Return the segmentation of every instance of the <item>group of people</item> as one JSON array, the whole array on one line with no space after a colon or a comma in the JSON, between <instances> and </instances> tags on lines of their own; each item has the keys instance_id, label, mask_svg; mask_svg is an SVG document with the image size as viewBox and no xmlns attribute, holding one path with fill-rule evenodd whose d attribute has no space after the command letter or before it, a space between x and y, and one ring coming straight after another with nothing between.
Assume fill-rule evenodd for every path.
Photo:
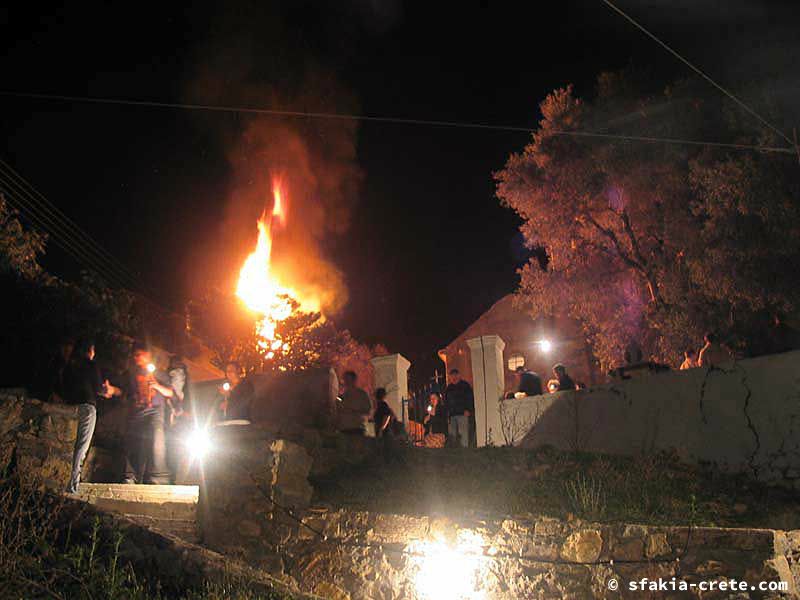
<instances>
[{"instance_id":1,"label":"group of people","mask_svg":"<svg viewBox=\"0 0 800 600\"><path fill-rule=\"evenodd\" d=\"M704 344L700 350L688 349L684 352L684 359L680 366L680 370L684 370L701 367L715 367L731 360L731 354L718 340L715 334L710 332L705 334L704 339Z\"/></svg>"},{"instance_id":2,"label":"group of people","mask_svg":"<svg viewBox=\"0 0 800 600\"><path fill-rule=\"evenodd\" d=\"M182 414L188 388L188 370L175 356L166 370L160 370L153 364L151 351L145 345L135 345L132 352L130 369L120 378L119 386L111 384L108 378L104 378L96 361L96 345L88 338L71 345L71 352L62 353L63 364L57 375L57 384L49 399L78 406L78 424L73 456L71 476L66 489L71 493L77 492L81 471L95 431L98 403L115 398L124 398L127 406L127 423L124 445L125 464L122 478L125 483L144 482L170 484L170 474L167 464L166 431Z\"/></svg>"},{"instance_id":3,"label":"group of people","mask_svg":"<svg viewBox=\"0 0 800 600\"><path fill-rule=\"evenodd\" d=\"M75 343L65 341L62 345L55 365L53 387L48 397L52 401L78 406L78 425L70 479L66 488L69 493L77 492L83 466L95 431L98 403L115 398L120 399L125 407L127 423L124 439L124 468L121 475L124 483L170 484L178 467L168 451L168 439L172 431L176 434L189 424L189 372L178 356L173 356L165 370L155 365L151 351L144 345L135 345L132 350L130 369L120 377L119 386L113 384L101 375L101 370L95 360L96 348L93 340L83 339ZM237 362L229 362L225 369L226 380L215 401L213 415L217 421L248 420L255 393L252 382L244 376L243 370Z\"/></svg>"},{"instance_id":4,"label":"group of people","mask_svg":"<svg viewBox=\"0 0 800 600\"><path fill-rule=\"evenodd\" d=\"M536 373L522 366L516 368L515 373L517 385L516 391L510 392L506 395L507 399L516 397L542 395L544 391L541 377ZM553 366L553 377L546 383L546 388L549 393L579 389L583 386L576 383L568 373L565 365L559 363Z\"/></svg>"},{"instance_id":5,"label":"group of people","mask_svg":"<svg viewBox=\"0 0 800 600\"><path fill-rule=\"evenodd\" d=\"M425 434L418 436L421 444L431 447L443 447L448 440L453 444L468 448L474 426L474 397L472 388L468 382L462 379L458 369L452 369L448 376L448 384L443 393L431 392L425 411L418 415L409 410L409 427L417 427ZM375 437L384 444L406 435L405 427L386 401L387 391L383 388L376 388L374 395L374 406L366 391L358 387L357 374L348 370L343 377L343 390L339 398L336 412L337 428L341 433L364 436L368 422L373 424Z\"/></svg>"}]
</instances>

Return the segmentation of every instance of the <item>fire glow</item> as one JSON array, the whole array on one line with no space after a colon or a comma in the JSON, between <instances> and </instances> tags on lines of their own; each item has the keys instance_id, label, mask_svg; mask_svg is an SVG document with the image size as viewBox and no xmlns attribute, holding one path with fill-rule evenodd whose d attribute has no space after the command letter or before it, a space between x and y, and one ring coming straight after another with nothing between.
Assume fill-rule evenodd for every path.
<instances>
[{"instance_id":1,"label":"fire glow","mask_svg":"<svg viewBox=\"0 0 800 600\"><path fill-rule=\"evenodd\" d=\"M280 282L271 268L272 241L273 225L285 225L285 198L280 181L276 179L273 183L273 207L270 214L264 213L258 221L258 238L256 248L246 259L241 269L237 286L236 294L250 310L259 315L256 325L258 349L267 359L271 359L279 352L289 351L289 344L283 341L276 331L278 324L291 316L295 309L305 312L319 312L319 302L314 299L302 297L293 289Z\"/></svg>"}]
</instances>

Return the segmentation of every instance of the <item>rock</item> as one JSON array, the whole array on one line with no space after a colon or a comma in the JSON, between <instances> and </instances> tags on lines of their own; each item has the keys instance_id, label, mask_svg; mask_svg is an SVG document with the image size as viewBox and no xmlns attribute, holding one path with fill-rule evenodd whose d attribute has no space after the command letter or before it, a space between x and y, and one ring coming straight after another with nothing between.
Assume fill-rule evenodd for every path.
<instances>
[{"instance_id":1,"label":"rock","mask_svg":"<svg viewBox=\"0 0 800 600\"><path fill-rule=\"evenodd\" d=\"M602 551L603 541L601 534L598 530L582 530L575 532L568 537L561 550L561 554L562 558L568 561L580 563L594 562L598 560Z\"/></svg>"},{"instance_id":2,"label":"rock","mask_svg":"<svg viewBox=\"0 0 800 600\"><path fill-rule=\"evenodd\" d=\"M328 600L350 600L350 594L333 584L326 582L321 582L316 585L313 590L314 594Z\"/></svg>"},{"instance_id":3,"label":"rock","mask_svg":"<svg viewBox=\"0 0 800 600\"><path fill-rule=\"evenodd\" d=\"M659 532L648 535L646 542L645 551L647 558L651 558L662 557L668 555L673 551L668 542L666 534L667 533Z\"/></svg>"},{"instance_id":4,"label":"rock","mask_svg":"<svg viewBox=\"0 0 800 600\"><path fill-rule=\"evenodd\" d=\"M384 543L399 543L404 544L413 540L417 540L425 538L428 532L428 522L427 518L415 517L403 515L392 515L380 514L375 517L372 530L367 539Z\"/></svg>"},{"instance_id":5,"label":"rock","mask_svg":"<svg viewBox=\"0 0 800 600\"><path fill-rule=\"evenodd\" d=\"M631 561L642 560L645 554L644 550L644 540L640 538L635 538L621 538L616 541L612 550L611 555L614 560Z\"/></svg>"}]
</instances>

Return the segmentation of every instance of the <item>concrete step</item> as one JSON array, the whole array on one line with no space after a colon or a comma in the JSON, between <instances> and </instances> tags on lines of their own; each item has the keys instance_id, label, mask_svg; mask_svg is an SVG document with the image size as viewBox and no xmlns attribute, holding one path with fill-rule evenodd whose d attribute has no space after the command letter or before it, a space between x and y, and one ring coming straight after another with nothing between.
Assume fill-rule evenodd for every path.
<instances>
[{"instance_id":1,"label":"concrete step","mask_svg":"<svg viewBox=\"0 0 800 600\"><path fill-rule=\"evenodd\" d=\"M197 542L199 537L197 522L197 505L199 493L199 486L81 483L75 497L93 505L102 510L129 517L136 522L164 532L170 533L193 543Z\"/></svg>"}]
</instances>

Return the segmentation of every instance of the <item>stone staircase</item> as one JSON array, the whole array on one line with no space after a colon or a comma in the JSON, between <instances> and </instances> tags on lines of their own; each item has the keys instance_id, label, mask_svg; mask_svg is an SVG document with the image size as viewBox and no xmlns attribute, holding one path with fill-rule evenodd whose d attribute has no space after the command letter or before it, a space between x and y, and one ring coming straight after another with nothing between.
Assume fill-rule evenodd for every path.
<instances>
[{"instance_id":1,"label":"stone staircase","mask_svg":"<svg viewBox=\"0 0 800 600\"><path fill-rule=\"evenodd\" d=\"M77 494L72 496L95 506L99 509L127 517L137 523L154 529L158 531L174 535L188 542L195 543L199 542L199 532L197 514L199 487L192 485L150 485L94 483L81 483Z\"/></svg>"}]
</instances>

